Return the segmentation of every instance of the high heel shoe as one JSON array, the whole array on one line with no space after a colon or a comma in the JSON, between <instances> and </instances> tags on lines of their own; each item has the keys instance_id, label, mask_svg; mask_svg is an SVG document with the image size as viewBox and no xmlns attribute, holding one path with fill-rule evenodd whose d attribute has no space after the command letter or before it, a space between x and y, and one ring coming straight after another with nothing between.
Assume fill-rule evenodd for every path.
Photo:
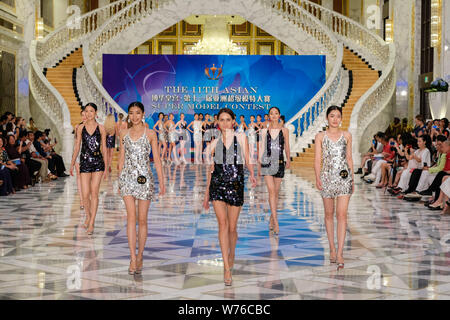
<instances>
[{"instance_id":1,"label":"high heel shoe","mask_svg":"<svg viewBox=\"0 0 450 320\"><path fill-rule=\"evenodd\" d=\"M433 211L437 211L445 209L444 208L444 207L442 204L438 206L429 205L428 208Z\"/></svg>"},{"instance_id":2,"label":"high heel shoe","mask_svg":"<svg viewBox=\"0 0 450 320\"><path fill-rule=\"evenodd\" d=\"M330 256L330 264L336 264L337 260L337 256L335 254L334 258L331 257L331 253Z\"/></svg>"},{"instance_id":3,"label":"high heel shoe","mask_svg":"<svg viewBox=\"0 0 450 320\"><path fill-rule=\"evenodd\" d=\"M272 231L273 235L278 236L279 234L279 226L277 225L275 226L274 226Z\"/></svg>"},{"instance_id":4,"label":"high heel shoe","mask_svg":"<svg viewBox=\"0 0 450 320\"><path fill-rule=\"evenodd\" d=\"M87 231L87 235L91 236L91 234L92 236L94 232L94 228L93 226L91 230L90 227Z\"/></svg>"},{"instance_id":5,"label":"high heel shoe","mask_svg":"<svg viewBox=\"0 0 450 320\"><path fill-rule=\"evenodd\" d=\"M130 263L130 265L128 269L128 274L131 275L137 274L136 273L136 266L133 270L132 267L133 261L136 265L136 261L135 260L131 260Z\"/></svg>"},{"instance_id":6,"label":"high heel shoe","mask_svg":"<svg viewBox=\"0 0 450 320\"><path fill-rule=\"evenodd\" d=\"M272 231L273 231L274 227L273 226L272 214L270 217L269 224L269 230Z\"/></svg>"},{"instance_id":7,"label":"high heel shoe","mask_svg":"<svg viewBox=\"0 0 450 320\"><path fill-rule=\"evenodd\" d=\"M224 282L225 286L231 286L232 284L231 269L225 269L225 272L230 272L230 278L228 278L224 279Z\"/></svg>"},{"instance_id":8,"label":"high heel shoe","mask_svg":"<svg viewBox=\"0 0 450 320\"><path fill-rule=\"evenodd\" d=\"M135 274L140 274L142 273L143 265L143 258L138 258L136 263L136 267Z\"/></svg>"},{"instance_id":9,"label":"high heel shoe","mask_svg":"<svg viewBox=\"0 0 450 320\"><path fill-rule=\"evenodd\" d=\"M337 271L339 271L339 270L344 268L344 262L337 262Z\"/></svg>"}]
</instances>

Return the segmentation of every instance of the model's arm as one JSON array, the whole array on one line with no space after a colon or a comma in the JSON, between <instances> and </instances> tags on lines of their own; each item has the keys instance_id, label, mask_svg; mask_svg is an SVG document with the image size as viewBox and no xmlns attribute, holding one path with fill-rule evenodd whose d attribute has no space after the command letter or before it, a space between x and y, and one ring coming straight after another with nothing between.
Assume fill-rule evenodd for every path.
<instances>
[{"instance_id":1,"label":"model's arm","mask_svg":"<svg viewBox=\"0 0 450 320\"><path fill-rule=\"evenodd\" d=\"M128 131L128 129L126 130L121 130L119 138L120 141L119 142L120 146L119 151L118 168L119 178L123 169L125 157L125 152L123 144L123 140Z\"/></svg>"},{"instance_id":2,"label":"model's arm","mask_svg":"<svg viewBox=\"0 0 450 320\"><path fill-rule=\"evenodd\" d=\"M187 127L186 130L187 130L192 133L194 133L190 128L193 126L194 122L193 120Z\"/></svg>"},{"instance_id":3,"label":"model's arm","mask_svg":"<svg viewBox=\"0 0 450 320\"><path fill-rule=\"evenodd\" d=\"M259 163L262 163L262 158L264 151L264 145L267 133L267 129L260 129L259 149L258 160Z\"/></svg>"},{"instance_id":4,"label":"model's arm","mask_svg":"<svg viewBox=\"0 0 450 320\"><path fill-rule=\"evenodd\" d=\"M241 146L241 150L244 150L244 157L246 165L250 173L250 174L249 178L252 183L252 187L255 188L256 186L256 180L254 176L254 166L250 161L248 140L244 132L238 135L239 144L240 142Z\"/></svg>"},{"instance_id":5,"label":"model's arm","mask_svg":"<svg viewBox=\"0 0 450 320\"><path fill-rule=\"evenodd\" d=\"M158 141L156 133L153 131L149 130L147 134L147 138L149 139L152 149L154 163L158 178L159 186L159 195L163 196L165 193L165 183L161 160L159 152Z\"/></svg>"},{"instance_id":6,"label":"model's arm","mask_svg":"<svg viewBox=\"0 0 450 320\"><path fill-rule=\"evenodd\" d=\"M290 147L289 136L289 132L287 128L283 128L282 130L284 138L285 144L286 163L285 169L289 169L291 164L290 153Z\"/></svg>"},{"instance_id":7,"label":"model's arm","mask_svg":"<svg viewBox=\"0 0 450 320\"><path fill-rule=\"evenodd\" d=\"M74 147L72 159L70 169L70 175L73 176L73 168L74 166L80 150L81 140L82 134L82 130L84 127L84 125L78 125L76 129L76 139Z\"/></svg>"},{"instance_id":8,"label":"model's arm","mask_svg":"<svg viewBox=\"0 0 450 320\"><path fill-rule=\"evenodd\" d=\"M106 137L106 131L103 125L99 125L101 136L101 150L103 157L105 168L104 176L105 180L108 178L109 172L107 169L109 164L108 162L109 160L107 156Z\"/></svg>"},{"instance_id":9,"label":"model's arm","mask_svg":"<svg viewBox=\"0 0 450 320\"><path fill-rule=\"evenodd\" d=\"M153 128L153 130L158 133L160 132L155 128L157 128L160 122L160 120L158 120L155 124Z\"/></svg>"},{"instance_id":10,"label":"model's arm","mask_svg":"<svg viewBox=\"0 0 450 320\"><path fill-rule=\"evenodd\" d=\"M314 166L316 181L316 187L320 190L322 190L322 183L320 177L321 162L322 150L322 143L323 135L322 133L318 133L315 138L315 151Z\"/></svg>"},{"instance_id":11,"label":"model's arm","mask_svg":"<svg viewBox=\"0 0 450 320\"><path fill-rule=\"evenodd\" d=\"M346 151L347 149L346 155L346 159L350 169L352 177L352 190L354 193L354 172L352 154L352 137L351 133L347 132L345 132L345 135L347 139L347 146Z\"/></svg>"},{"instance_id":12,"label":"model's arm","mask_svg":"<svg viewBox=\"0 0 450 320\"><path fill-rule=\"evenodd\" d=\"M204 198L203 207L205 210L209 210L209 191L211 179L212 172L214 171L214 163L212 163L207 169L207 181ZM213 155L214 154L216 145L218 140L214 140L211 144L211 155Z\"/></svg>"}]
</instances>

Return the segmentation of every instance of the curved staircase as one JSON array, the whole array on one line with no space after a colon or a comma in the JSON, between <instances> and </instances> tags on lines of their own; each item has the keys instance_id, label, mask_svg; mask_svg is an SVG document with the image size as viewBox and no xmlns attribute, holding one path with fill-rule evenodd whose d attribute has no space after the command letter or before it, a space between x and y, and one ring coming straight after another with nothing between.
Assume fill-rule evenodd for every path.
<instances>
[{"instance_id":1,"label":"curved staircase","mask_svg":"<svg viewBox=\"0 0 450 320\"><path fill-rule=\"evenodd\" d=\"M49 81L53 86L61 95L67 104L70 113L71 125L75 128L76 125L81 122L81 117L80 113L81 109L81 103L77 93L76 82L76 70L83 65L83 59L82 48L77 48L57 63L55 67L45 70L46 76Z\"/></svg>"},{"instance_id":2,"label":"curved staircase","mask_svg":"<svg viewBox=\"0 0 450 320\"><path fill-rule=\"evenodd\" d=\"M364 59L352 50L347 47L344 50L343 65L345 69L350 71L351 76L350 81L349 93L343 103L343 111L342 130L348 130L354 106L361 97L365 93L372 87L379 78L380 72L376 70ZM304 167L309 170L314 167L314 156L315 151L314 140L309 145L299 156L294 158L292 162L293 167ZM326 129L324 126L321 131Z\"/></svg>"},{"instance_id":3,"label":"curved staircase","mask_svg":"<svg viewBox=\"0 0 450 320\"><path fill-rule=\"evenodd\" d=\"M239 14L254 24L266 30L296 50L308 41L300 41L296 36L302 32L319 44L321 54L326 54L334 63L324 86L306 106L298 106L299 113L287 122L292 136L292 156L301 153L293 162L293 166L303 166L311 168L314 149L308 142L312 142L315 134L323 129L324 112L330 104L344 105L343 128L352 132L354 160L358 164L359 151L367 148L364 144L373 131L378 129L390 115L388 110L395 91L395 48L393 44L386 44L381 38L353 20L306 0L300 2L292 0L258 0L251 3L247 0L234 0L224 8L222 0L198 0L192 3L181 0L118 0L110 5L100 8L81 17L81 29L70 29L64 26L49 35L42 41L33 41L30 50L31 67L30 74L30 89L40 109L57 125L63 123L57 127L64 139L65 153L70 154L73 146L72 125L79 123L79 101L73 79L73 70L83 64L83 85L79 87L81 96L98 104L100 118L119 110L117 104L102 86L93 69L103 53L120 50L150 35L155 35L169 27L168 23L175 23L192 14ZM342 64L350 71L349 89L343 80ZM56 66L56 62L70 51L74 52ZM47 71L48 78L43 75L42 70L55 66ZM348 95L344 101L342 96L348 89ZM73 49L82 46L84 52ZM285 28L273 27L282 23ZM299 135L295 140L295 126ZM360 55L353 54L352 50L357 51ZM343 52L343 44L348 48ZM371 66L383 72L373 70ZM73 59L74 64L67 63ZM377 119L376 126L372 125Z\"/></svg>"}]
</instances>

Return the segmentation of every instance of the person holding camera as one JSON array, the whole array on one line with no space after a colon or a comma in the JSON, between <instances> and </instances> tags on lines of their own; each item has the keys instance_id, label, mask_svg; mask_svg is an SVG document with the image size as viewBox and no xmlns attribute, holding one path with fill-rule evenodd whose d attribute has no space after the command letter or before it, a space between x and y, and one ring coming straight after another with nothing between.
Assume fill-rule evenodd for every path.
<instances>
[{"instance_id":1,"label":"person holding camera","mask_svg":"<svg viewBox=\"0 0 450 320\"><path fill-rule=\"evenodd\" d=\"M405 192L409 188L409 184L412 174L415 169L423 169L424 165L431 163L431 155L430 151L427 147L428 141L430 140L429 136L423 135L417 139L418 148L419 149L415 150L412 145L406 145L406 158L408 161L408 167L403 171L399 182L398 187L401 191L396 193Z\"/></svg>"}]
</instances>

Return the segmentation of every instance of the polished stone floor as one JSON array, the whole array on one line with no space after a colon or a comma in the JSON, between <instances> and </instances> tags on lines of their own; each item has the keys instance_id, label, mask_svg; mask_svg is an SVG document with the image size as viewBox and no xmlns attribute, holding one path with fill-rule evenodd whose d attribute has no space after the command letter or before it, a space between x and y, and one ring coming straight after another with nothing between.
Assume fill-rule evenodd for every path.
<instances>
[{"instance_id":1,"label":"polished stone floor","mask_svg":"<svg viewBox=\"0 0 450 320\"><path fill-rule=\"evenodd\" d=\"M111 180L102 183L99 207L94 236L87 236L80 224L84 221L74 178L67 178L38 186L10 197L0 198L0 299L273 299L450 299L450 218L427 210L421 205L398 200L369 185L357 181L356 192L350 203L344 269L339 271L329 263L328 246L324 224L321 198L309 180L291 172L287 173L282 186L279 210L280 236L269 236L267 192L261 182L256 189L246 189L246 201L239 220L237 254L232 287L224 287L222 262L218 240L216 219L213 211L205 212L201 207L205 183L205 166L166 167L168 193L151 204L143 275L128 276L129 256L126 233L126 211L117 190L117 175L113 174Z\"/></svg>"}]
</instances>

